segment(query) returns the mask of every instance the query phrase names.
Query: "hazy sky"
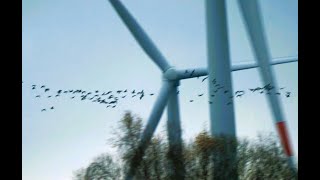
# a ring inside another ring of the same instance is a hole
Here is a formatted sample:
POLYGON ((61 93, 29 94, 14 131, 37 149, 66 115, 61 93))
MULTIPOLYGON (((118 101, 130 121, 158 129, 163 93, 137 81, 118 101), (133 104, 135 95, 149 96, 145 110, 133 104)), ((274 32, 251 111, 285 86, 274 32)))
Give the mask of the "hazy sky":
MULTIPOLYGON (((22 136, 23 156, 23 180, 64 180, 71 179, 73 171, 88 164, 91 159, 103 152, 115 153, 108 141, 117 122, 123 115, 125 110, 129 110, 146 120, 157 96, 148 96, 141 100, 129 98, 121 101, 116 109, 108 109, 104 106, 67 97, 53 98, 34 98, 39 94, 43 95, 43 92, 31 90, 31 84, 46 85, 51 88, 49 95, 54 93, 59 89, 109 90, 128 89, 144 89, 145 92, 158 94, 161 84, 161 72, 138 45, 107 0, 23 0, 23 55, 23 112, 22 116, 23 130, 22 136), (54 111, 40 112, 41 108, 48 108, 55 105, 54 111)), ((194 0, 122 0, 124 4, 135 17, 171 64, 179 68, 205 67, 207 62, 206 55, 206 43, 204 1, 194 0)), ((275 132, 271 113, 264 95, 249 93, 247 89, 262 85, 257 68, 232 73, 233 90, 247 90, 245 97, 234 99, 237 131, 239 137, 255 137, 258 132, 275 132)), ((272 57, 296 56, 298 52, 298 0, 269 0, 260 2, 272 57)), ((209 125, 209 105, 207 101, 207 83, 195 78, 181 81, 180 90, 180 110, 184 138, 188 139, 209 125), (204 97, 196 97, 201 93, 205 93, 204 97), (193 104, 188 101, 194 99, 193 104)), ((296 156, 298 151, 298 62, 274 66, 278 85, 293 93, 289 99, 281 95, 281 101, 296 156)), ((254 60, 236 1, 229 0, 227 4, 228 22, 231 57, 232 63, 254 60)), ((165 111, 156 132, 163 132, 167 116, 165 111)))

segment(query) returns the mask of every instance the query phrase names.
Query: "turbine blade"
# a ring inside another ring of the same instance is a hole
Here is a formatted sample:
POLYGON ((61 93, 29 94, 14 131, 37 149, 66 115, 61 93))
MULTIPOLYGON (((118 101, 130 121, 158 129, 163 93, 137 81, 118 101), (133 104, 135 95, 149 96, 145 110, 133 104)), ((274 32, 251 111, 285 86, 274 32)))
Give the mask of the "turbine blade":
MULTIPOLYGON (((251 61, 253 62, 249 62, 233 64, 231 68, 231 71, 236 71, 248 69, 255 68, 259 67, 258 63, 255 61, 251 61)), ((273 59, 271 63, 269 64, 271 65, 275 65, 289 63, 296 62, 298 61, 298 57, 287 57, 285 58, 279 58, 273 59)))
POLYGON ((177 74, 178 78, 176 79, 185 79, 199 77, 208 75, 208 71, 207 68, 198 68, 196 69, 189 69, 177 70, 177 74))
MULTIPOLYGON (((259 67, 262 77, 264 84, 270 84, 276 88, 273 89, 278 89, 275 79, 273 70, 270 66, 270 60, 271 60, 267 42, 261 17, 260 12, 258 1, 246 0, 238 0, 239 5, 241 10, 243 19, 244 19, 247 31, 249 35, 250 41, 254 51, 254 54, 258 62, 259 67)), ((293 154, 290 143, 285 124, 284 118, 280 104, 279 98, 275 95, 267 96, 271 109, 272 109, 273 117, 277 127, 279 136, 286 155, 288 158, 289 164, 294 170, 296 169, 293 164, 292 160, 293 154)))
POLYGON ((169 175, 170 179, 185 179, 185 171, 182 152, 182 144, 181 131, 180 120, 179 109, 178 94, 176 93, 178 89, 177 86, 174 86, 170 93, 170 97, 169 97, 167 110, 168 112, 168 118, 167 127, 169 146, 168 158, 169 158, 170 165, 169 169, 173 169, 172 174, 170 173, 169 175))
POLYGON ((148 122, 145 129, 142 134, 138 148, 134 156, 131 161, 128 173, 127 174, 125 179, 128 180, 132 179, 135 174, 136 168, 139 166, 142 159, 145 151, 159 122, 163 112, 166 105, 171 91, 172 91, 174 83, 170 81, 164 81, 163 85, 161 89, 155 104, 153 108, 149 117, 148 122))
POLYGON ((133 17, 125 7, 120 1, 121 0, 109 0, 112 5, 125 24, 141 47, 163 72, 164 72, 171 67, 164 57, 160 52, 152 41, 133 17))

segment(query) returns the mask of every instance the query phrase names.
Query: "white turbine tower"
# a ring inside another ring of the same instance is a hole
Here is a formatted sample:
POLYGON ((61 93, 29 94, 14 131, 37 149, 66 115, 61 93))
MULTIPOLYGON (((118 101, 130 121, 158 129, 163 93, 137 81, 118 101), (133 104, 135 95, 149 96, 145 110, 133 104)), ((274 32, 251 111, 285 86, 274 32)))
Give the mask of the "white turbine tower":
MULTIPOLYGON (((253 13, 255 17, 259 14, 256 1, 239 1, 245 11, 244 15, 256 52, 256 57, 258 63, 253 62, 244 64, 230 65, 228 47, 228 37, 226 32, 225 1, 207 0, 208 47, 213 46, 213 52, 208 52, 208 68, 177 69, 170 65, 151 40, 129 12, 119 0, 109 0, 112 5, 120 17, 142 48, 156 65, 160 68, 163 74, 163 80, 161 89, 150 115, 146 127, 141 136, 137 150, 132 160, 125 178, 128 180, 133 178, 137 167, 138 167, 146 149, 159 122, 165 107, 167 106, 168 116, 167 128, 169 143, 169 157, 173 157, 175 160, 171 162, 172 168, 172 172, 171 176, 175 179, 184 179, 185 171, 182 160, 182 142, 178 99, 177 90, 180 80, 190 78, 204 76, 209 74, 209 80, 217 78, 223 82, 232 94, 231 79, 231 72, 241 70, 258 67, 262 70, 264 82, 274 84, 271 71, 269 66, 272 65, 298 61, 297 57, 293 57, 281 59, 276 59, 272 62, 269 62, 269 56, 266 44, 263 38, 262 25, 259 18, 250 17, 253 13), (257 23, 257 27, 249 25, 257 23), (214 25, 220 25, 220 27, 214 27, 214 25), (213 19, 213 23, 209 22, 213 19), (192 72, 191 74, 184 72, 192 72)), ((233 106, 226 106, 226 101, 225 97, 218 97, 214 104, 210 104, 211 130, 213 135, 224 134, 235 136, 235 127, 233 106)), ((276 121, 285 150, 289 149, 288 137, 285 132, 284 120, 282 116, 278 100, 274 95, 269 97, 276 119, 281 121, 276 121)), ((209 84, 209 92, 212 92, 213 87, 209 84)), ((286 151, 287 156, 291 154, 286 151)))

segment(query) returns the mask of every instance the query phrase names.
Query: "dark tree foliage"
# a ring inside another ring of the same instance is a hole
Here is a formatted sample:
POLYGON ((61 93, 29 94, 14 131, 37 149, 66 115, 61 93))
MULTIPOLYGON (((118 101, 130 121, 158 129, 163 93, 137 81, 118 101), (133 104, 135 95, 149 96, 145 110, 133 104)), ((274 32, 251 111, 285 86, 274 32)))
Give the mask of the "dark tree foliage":
MULTIPOLYGON (((290 169, 287 164, 286 158, 278 141, 276 136, 272 135, 261 135, 255 140, 242 139, 238 140, 234 138, 221 136, 217 137, 211 137, 207 131, 203 130, 193 139, 188 142, 183 142, 183 164, 186 170, 185 179, 190 180, 228 179, 251 180, 263 180, 268 179, 285 180, 298 179, 290 169), (232 158, 235 163, 226 163, 225 159, 230 160, 227 158, 232 158), (215 164, 219 163, 218 167, 222 167, 225 171, 216 168, 215 164), (232 148, 236 148, 237 154, 232 154, 233 150, 232 148), (230 172, 237 172, 235 174, 230 172)), ((136 116, 133 116, 130 112, 126 112, 120 121, 112 139, 109 139, 118 150, 121 161, 116 163, 112 157, 106 154, 101 155, 96 158, 85 168, 81 168, 74 173, 74 180, 115 180, 122 179, 132 163, 134 155, 138 152, 138 145, 143 128, 142 119, 136 116)), ((170 157, 168 141, 159 135, 155 135, 151 141, 143 156, 140 166, 136 167, 136 174, 135 179, 140 180, 168 180, 172 179, 172 157, 170 157)))

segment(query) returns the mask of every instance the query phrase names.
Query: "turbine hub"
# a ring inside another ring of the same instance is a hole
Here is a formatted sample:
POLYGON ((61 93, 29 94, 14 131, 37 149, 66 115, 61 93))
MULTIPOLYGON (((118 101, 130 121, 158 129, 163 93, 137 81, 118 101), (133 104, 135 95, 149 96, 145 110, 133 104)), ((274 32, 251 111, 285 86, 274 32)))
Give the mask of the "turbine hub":
POLYGON ((168 79, 169 80, 177 80, 178 76, 177 72, 174 67, 171 67, 165 71, 164 74, 164 78, 168 79))

